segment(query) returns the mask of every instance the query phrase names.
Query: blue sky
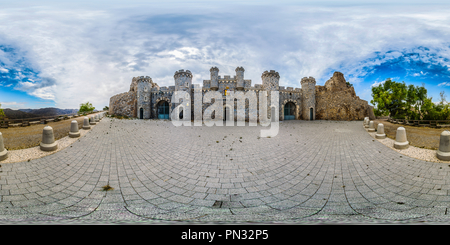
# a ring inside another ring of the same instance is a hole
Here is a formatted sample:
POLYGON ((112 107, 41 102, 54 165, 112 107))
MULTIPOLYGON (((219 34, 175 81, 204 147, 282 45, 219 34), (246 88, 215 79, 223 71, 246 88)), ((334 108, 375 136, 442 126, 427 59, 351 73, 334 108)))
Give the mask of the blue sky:
POLYGON ((245 69, 245 79, 252 79, 252 84, 261 84, 261 74, 266 70, 276 70, 280 75, 280 86, 300 87, 300 78, 314 76, 318 85, 323 85, 336 70, 342 72, 347 80, 354 85, 358 97, 371 102, 371 87, 389 78, 406 84, 425 85, 429 95, 437 103, 441 90, 450 98, 450 4, 445 1, 206 1, 8 1, 0 0, 0 94, 0 102, 5 109, 56 107, 65 109, 78 108, 80 104, 89 101, 99 110, 108 105, 110 96, 128 91, 133 76, 149 76, 161 86, 172 86, 174 72, 181 69, 188 69, 194 74, 193 82, 201 84, 203 80, 209 79, 209 67, 216 66, 220 69, 219 75, 235 75, 235 68, 242 65, 245 69))

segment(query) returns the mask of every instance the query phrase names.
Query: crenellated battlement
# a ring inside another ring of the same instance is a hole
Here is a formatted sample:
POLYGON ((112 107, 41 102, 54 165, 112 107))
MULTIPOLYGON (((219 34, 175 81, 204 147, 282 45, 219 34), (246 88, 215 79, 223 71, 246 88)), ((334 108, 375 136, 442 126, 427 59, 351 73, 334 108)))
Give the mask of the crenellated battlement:
POLYGON ((263 78, 268 77, 274 77, 279 79, 280 77, 279 73, 274 71, 274 70, 267 71, 267 70, 263 72, 261 76, 261 78, 265 79, 263 78))
POLYGON ((140 76, 136 77, 133 77, 132 81, 133 80, 137 82, 142 82, 153 83, 152 78, 148 76, 140 76))
POLYGON ((191 72, 188 70, 184 71, 183 69, 180 70, 175 72, 174 77, 176 79, 180 77, 186 77, 191 78, 193 77, 191 72))
POLYGON ((308 84, 313 84, 315 85, 316 83, 315 78, 314 78, 310 76, 309 78, 307 77, 303 77, 301 80, 301 84, 307 83, 308 84))
POLYGON ((242 67, 238 67, 234 70, 238 73, 239 72, 245 72, 245 69, 242 67))

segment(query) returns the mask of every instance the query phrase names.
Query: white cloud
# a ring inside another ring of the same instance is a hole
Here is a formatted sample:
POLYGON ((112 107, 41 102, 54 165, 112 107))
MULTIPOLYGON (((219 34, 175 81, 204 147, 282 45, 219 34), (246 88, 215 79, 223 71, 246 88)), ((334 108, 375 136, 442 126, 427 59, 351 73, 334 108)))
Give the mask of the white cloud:
POLYGON ((26 103, 24 102, 15 102, 17 101, 13 102, 9 101, 7 102, 0 102, 0 108, 5 109, 5 108, 9 108, 14 110, 15 109, 20 109, 25 108, 26 103))
POLYGON ((379 81, 381 82, 376 81, 370 86, 372 87, 376 87, 382 84, 384 84, 385 81, 379 81))
MULTIPOLYGON (((57 108, 77 108, 83 101, 90 101, 97 107, 108 105, 111 96, 128 90, 133 76, 149 76, 161 86, 173 86, 173 73, 180 69, 187 69, 193 72, 195 84, 209 78, 209 67, 218 65, 221 75, 234 75, 234 70, 238 65, 245 68, 245 79, 252 79, 252 84, 261 84, 261 73, 267 70, 277 70, 281 76, 280 82, 282 86, 300 87, 299 80, 305 76, 314 76, 320 85, 329 78, 330 69, 337 69, 355 84, 360 83, 362 77, 369 75, 371 70, 365 68, 376 66, 387 60, 395 59, 403 55, 402 51, 423 46, 430 47, 440 52, 443 64, 450 64, 444 58, 450 58, 447 42, 450 38, 450 15, 446 9, 436 5, 411 5, 387 6, 383 5, 330 7, 310 4, 302 6, 295 3, 254 5, 247 3, 238 7, 231 5, 186 4, 168 5, 134 5, 130 3, 126 8, 100 7, 96 5, 82 5, 72 9, 61 7, 21 7, 0 9, 0 21, 9 25, 0 25, 0 43, 14 44, 40 76, 54 79, 54 83, 41 83, 34 79, 18 83, 16 88, 43 99, 55 100, 57 108)), ((14 60, 0 51, 0 61, 9 69, 15 64, 14 60)), ((419 58, 431 61, 436 58, 426 56, 427 52, 423 51, 419 58)), ((21 79, 27 78, 22 69, 21 79)))
POLYGON ((443 83, 439 83, 438 86, 450 86, 450 82, 441 82, 443 83))

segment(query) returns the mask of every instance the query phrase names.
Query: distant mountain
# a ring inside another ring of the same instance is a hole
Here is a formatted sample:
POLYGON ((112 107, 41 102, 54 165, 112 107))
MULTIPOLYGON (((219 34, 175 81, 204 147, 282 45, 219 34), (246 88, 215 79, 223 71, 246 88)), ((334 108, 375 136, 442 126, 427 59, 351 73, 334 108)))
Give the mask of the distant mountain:
POLYGON ((54 116, 72 114, 76 114, 78 111, 78 109, 66 109, 52 108, 30 109, 25 109, 13 110, 9 108, 5 108, 7 109, 3 109, 5 116, 9 119, 19 119, 34 118, 50 116, 54 116))
POLYGON ((53 116, 70 114, 74 114, 78 112, 78 109, 68 109, 50 108, 43 108, 39 109, 19 109, 19 111, 29 113, 40 116, 53 116))
POLYGON ((3 109, 5 116, 9 119, 19 119, 34 118, 50 116, 66 115, 70 115, 78 113, 78 109, 66 109, 52 108, 30 109, 21 109, 15 110, 8 108, 4 109, 3 109))
POLYGON ((18 110, 14 110, 7 108, 2 110, 4 111, 6 117, 9 119, 18 119, 35 118, 40 116, 35 114, 25 112, 18 110))

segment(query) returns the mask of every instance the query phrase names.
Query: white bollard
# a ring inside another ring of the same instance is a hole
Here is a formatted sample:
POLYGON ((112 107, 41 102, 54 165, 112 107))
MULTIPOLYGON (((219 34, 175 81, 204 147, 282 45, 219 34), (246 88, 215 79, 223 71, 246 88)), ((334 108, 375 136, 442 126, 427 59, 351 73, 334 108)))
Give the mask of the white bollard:
POLYGON ((383 139, 387 136, 386 135, 384 132, 384 125, 381 123, 380 122, 377 126, 377 132, 375 136, 378 139, 383 139))
POLYGON ((375 122, 371 121, 369 123, 369 127, 368 131, 371 132, 375 132, 374 123, 375 122))
POLYGON ((450 132, 447 130, 446 130, 442 132, 440 136, 440 142, 438 151, 436 153, 437 158, 441 160, 448 161, 450 161, 450 132))
POLYGON ((3 137, 1 131, 0 133, 0 161, 6 159, 8 155, 8 151, 4 148, 3 137))
POLYGON ((82 129, 86 129, 86 130, 91 128, 90 124, 89 123, 89 119, 88 117, 84 117, 82 129))
POLYGON ((404 149, 408 148, 409 144, 408 140, 407 142, 406 132, 404 127, 398 127, 397 129, 396 136, 396 140, 394 143, 394 148, 399 149, 404 149))
POLYGON ((40 149, 44 151, 52 151, 57 149, 57 142, 55 142, 54 137, 53 131, 52 127, 48 126, 45 126, 43 130, 42 140, 40 144, 40 149))
POLYGON ((90 125, 96 125, 96 124, 94 116, 91 116, 90 121, 90 125))
POLYGON ((71 123, 71 129, 70 127, 69 137, 74 138, 79 137, 80 135, 79 129, 78 128, 78 124, 76 120, 73 120, 71 123))

